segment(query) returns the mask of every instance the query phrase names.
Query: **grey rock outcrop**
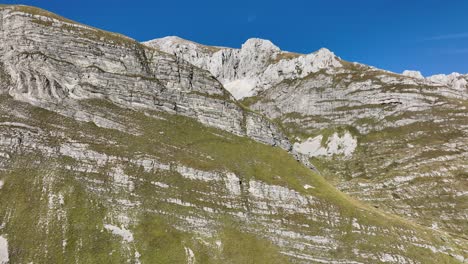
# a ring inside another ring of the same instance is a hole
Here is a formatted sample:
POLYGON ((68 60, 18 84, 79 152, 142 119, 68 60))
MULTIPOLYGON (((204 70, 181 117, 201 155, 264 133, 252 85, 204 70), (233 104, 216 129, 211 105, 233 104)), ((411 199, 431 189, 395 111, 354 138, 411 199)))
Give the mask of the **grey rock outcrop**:
POLYGON ((157 48, 181 58, 199 67, 209 71, 233 94, 236 99, 252 96, 286 79, 292 79, 301 78, 327 67, 337 67, 342 66, 338 58, 331 52, 324 48, 314 53, 303 55, 282 51, 270 41, 261 39, 253 38, 248 40, 242 45, 241 49, 237 49, 216 47, 208 47, 175 37, 168 37, 149 41, 142 43, 148 46, 157 48))
POLYGON ((468 74, 453 73, 448 75, 442 74, 433 75, 428 77, 427 76, 427 80, 437 83, 444 84, 450 86, 456 90, 467 93, 468 87, 468 74))
POLYGON ((462 74, 455 72, 447 75, 445 74, 438 74, 426 77, 426 78, 418 71, 405 70, 402 74, 406 76, 411 77, 418 79, 425 79, 425 80, 433 83, 445 85, 450 87, 457 91, 466 92, 468 88, 468 74, 462 74))
POLYGON ((404 71, 403 71, 402 75, 415 78, 418 79, 424 79, 424 77, 421 73, 420 71, 406 70, 404 71))
MULTIPOLYGON (((7 93, 17 99, 57 111, 68 105, 72 106, 74 100, 97 99, 105 99, 122 106, 134 108, 162 110, 195 118, 204 124, 222 129, 238 135, 249 135, 262 142, 288 149, 292 148, 287 139, 265 119, 243 110, 217 80, 206 71, 198 68, 181 59, 155 49, 146 47, 124 36, 102 31, 47 14, 45 11, 24 12, 20 7, 7 7, 0 10, 1 31, 0 54, 1 77, 9 80, 9 85, 3 85, 1 92, 7 93), (259 122, 244 122, 255 119, 259 122)), ((63 114, 73 112, 74 108, 70 106, 63 114)))

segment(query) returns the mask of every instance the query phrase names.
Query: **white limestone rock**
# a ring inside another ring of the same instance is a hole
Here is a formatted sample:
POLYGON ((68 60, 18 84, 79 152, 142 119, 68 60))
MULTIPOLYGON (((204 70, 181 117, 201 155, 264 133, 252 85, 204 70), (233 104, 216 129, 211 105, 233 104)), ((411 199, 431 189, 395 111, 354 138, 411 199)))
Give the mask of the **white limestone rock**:
POLYGON ((468 74, 464 75, 455 72, 448 75, 442 74, 433 75, 428 77, 427 76, 427 80, 432 81, 430 82, 438 83, 450 86, 451 87, 456 90, 467 92, 468 90, 468 74))
POLYGON ((420 71, 406 70, 402 73, 402 75, 418 79, 424 79, 424 77, 421 73, 420 71))
POLYGON ((0 264, 8 264, 9 262, 8 242, 7 239, 2 236, 0 236, 0 264))
POLYGON ((185 263, 190 264, 195 264, 196 262, 196 260, 194 252, 188 247, 184 247, 187 258, 187 262, 185 263))
POLYGON ((166 37, 149 41, 142 43, 148 46, 153 47, 174 55, 188 61, 193 64, 209 71, 219 80, 223 83, 224 87, 231 92, 236 99, 240 99, 252 96, 261 91, 267 89, 276 84, 286 79, 290 79, 301 78, 325 68, 342 66, 338 58, 331 52, 324 48, 314 53, 303 55, 282 51, 270 41, 256 38, 248 39, 239 49, 212 47, 212 49, 207 51, 207 46, 172 37, 166 37))
POLYGON ((128 230, 127 229, 118 227, 113 225, 107 224, 106 225, 105 223, 104 228, 109 231, 113 234, 119 236, 126 242, 133 242, 134 238, 132 233, 128 230))
POLYGON ((293 150, 299 153, 306 155, 310 157, 319 156, 324 156, 343 155, 347 157, 351 156, 357 146, 357 139, 348 132, 346 132, 342 135, 335 132, 328 139, 324 146, 322 146, 323 135, 320 135, 313 138, 309 138, 305 141, 301 143, 295 143, 293 146, 293 150))

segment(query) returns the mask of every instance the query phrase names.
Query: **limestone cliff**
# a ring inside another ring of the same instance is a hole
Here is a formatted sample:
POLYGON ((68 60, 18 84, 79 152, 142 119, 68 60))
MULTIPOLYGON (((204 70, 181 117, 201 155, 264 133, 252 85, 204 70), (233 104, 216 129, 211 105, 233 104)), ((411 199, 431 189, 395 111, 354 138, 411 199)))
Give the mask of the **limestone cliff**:
POLYGON ((304 77, 321 69, 328 67, 337 67, 341 65, 337 57, 327 49, 322 49, 312 54, 304 55, 281 51, 280 49, 268 40, 256 39, 249 39, 243 44, 241 49, 237 49, 214 47, 208 47, 175 37, 168 37, 154 40, 143 43, 147 46, 154 47, 174 55, 211 72, 233 95, 236 99, 240 99, 254 95, 260 91, 265 90, 286 79, 292 79, 304 77))
POLYGON ((2 9, 0 15, 2 35, 0 45, 2 70, 11 84, 7 87, 3 87, 2 92, 7 93, 16 99, 24 101, 69 115, 90 116, 81 113, 81 109, 74 108, 74 102, 78 100, 98 98, 105 99, 122 106, 134 108, 157 109, 196 118, 202 123, 240 135, 251 136, 261 142, 289 149, 289 143, 277 128, 266 119, 251 112, 246 111, 239 106, 221 84, 206 71, 198 68, 176 57, 142 45, 129 38, 82 25, 26 7, 11 7, 2 9))

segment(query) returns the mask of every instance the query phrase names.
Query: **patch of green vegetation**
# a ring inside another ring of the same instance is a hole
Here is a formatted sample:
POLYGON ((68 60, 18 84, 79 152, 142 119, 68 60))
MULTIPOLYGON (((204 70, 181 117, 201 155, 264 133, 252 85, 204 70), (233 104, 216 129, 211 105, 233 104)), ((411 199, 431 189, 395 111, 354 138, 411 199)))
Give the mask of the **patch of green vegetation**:
POLYGON ((64 22, 69 23, 79 24, 80 23, 65 18, 56 14, 50 12, 40 8, 31 6, 19 5, 5 5, 1 7, 4 8, 8 8, 12 10, 29 14, 34 15, 48 17, 64 22))
POLYGON ((50 27, 54 24, 53 23, 52 21, 46 21, 39 19, 32 19, 32 22, 38 24, 42 25, 46 27, 50 27))
POLYGON ((20 55, 23 55, 27 57, 38 56, 43 57, 41 58, 53 60, 56 62, 63 64, 67 64, 69 65, 73 63, 67 61, 55 58, 47 55, 39 51, 34 51, 36 52, 21 52, 20 55))
POLYGON ((117 45, 129 48, 136 48, 141 45, 134 40, 130 38, 120 34, 111 32, 104 31, 99 29, 95 29, 88 26, 84 27, 77 27, 75 23, 71 24, 64 24, 60 27, 65 30, 74 32, 75 33, 79 33, 81 37, 88 38, 97 41, 103 41, 111 43, 117 45))
POLYGON ((202 45, 198 44, 198 46, 202 48, 205 52, 211 54, 215 53, 220 50, 222 49, 222 48, 214 46, 202 45))
POLYGON ((359 126, 365 125, 374 126, 378 125, 380 122, 380 120, 374 117, 364 117, 359 119, 354 122, 354 125, 359 126))
POLYGON ((11 77, 6 73, 4 64, 2 63, 4 62, 0 62, 0 87, 8 87, 11 81, 10 79, 11 77))
POLYGON ((333 126, 335 127, 331 127, 323 129, 318 130, 317 129, 315 133, 309 135, 309 137, 315 137, 320 135, 322 136, 321 145, 322 147, 326 147, 329 140, 331 136, 332 136, 336 133, 339 137, 343 137, 346 133, 350 133, 351 135, 355 137, 359 137, 360 135, 359 131, 355 128, 351 126, 333 126))
POLYGON ((246 107, 249 107, 255 104, 263 98, 260 96, 250 96, 252 97, 247 97, 242 99, 240 102, 240 103, 246 107))
POLYGON ((312 133, 311 133, 305 129, 299 124, 296 122, 283 122, 278 119, 275 122, 281 126, 286 133, 286 134, 291 140, 295 142, 297 138, 304 140, 311 136, 312 133))
POLYGON ((289 263, 288 259, 283 255, 280 254, 280 249, 269 241, 259 238, 259 236, 242 231, 242 226, 237 226, 231 225, 224 228, 221 233, 222 249, 221 257, 222 263, 237 264, 284 264, 289 263))
POLYGON ((137 246, 139 252, 144 252, 140 260, 144 263, 166 264, 177 263, 186 263, 187 258, 184 244, 185 240, 190 241, 190 237, 186 234, 177 230, 167 222, 167 220, 151 213, 145 213, 141 218, 138 224, 135 228, 135 235, 137 238, 137 246))
POLYGON ((28 156, 16 157, 12 160, 10 172, 0 172, 0 178, 4 179, 5 185, 0 191, 0 222, 5 223, 5 227, 0 231, 8 234, 9 252, 9 258, 12 263, 27 263, 31 262, 46 263, 68 263, 76 261, 82 263, 108 262, 117 263, 124 260, 119 244, 112 241, 110 234, 101 232, 103 225, 102 220, 106 212, 101 200, 85 190, 74 174, 63 170, 59 162, 49 159, 45 159, 40 155, 29 154, 28 156), (108 254, 114 252, 113 256, 108 254), (63 203, 59 201, 63 198, 63 203))
MULTIPOLYGON (((319 71, 310 73, 308 75, 301 79, 285 80, 281 83, 280 84, 284 83, 286 84, 294 82, 301 82, 304 80, 312 79, 316 79, 320 76, 329 76, 329 74, 327 74, 326 69, 320 69, 319 71)), ((320 88, 315 88, 318 89, 320 88)))
POLYGON ((283 120, 283 122, 289 120, 296 120, 310 122, 318 122, 316 123, 330 122, 330 119, 324 117, 319 115, 302 115, 301 113, 295 112, 289 112, 291 113, 287 113, 281 116, 281 120, 283 120))
POLYGON ((209 94, 201 92, 195 91, 190 91, 189 94, 192 94, 201 96, 218 100, 226 101, 227 102, 234 103, 236 102, 231 99, 231 95, 225 90, 222 91, 226 91, 221 95, 217 94, 209 94))
POLYGON ((393 105, 372 104, 363 104, 363 105, 345 106, 336 107, 334 110, 337 111, 352 111, 357 110, 374 109, 385 109, 389 107, 392 107, 393 105))
MULTIPOLYGON (((403 77, 401 75, 377 69, 364 65, 341 60, 340 61, 346 71, 342 73, 338 73, 333 76, 333 82, 336 84, 343 84, 345 87, 351 83, 356 82, 363 82, 370 81, 374 84, 378 84, 386 86, 380 80, 380 76, 392 77, 400 79, 403 77)), ((357 90, 350 93, 351 94, 361 92, 357 90)), ((396 88, 398 85, 394 87, 390 86, 387 88, 391 89, 396 88)))
POLYGON ((280 117, 275 119, 274 121, 277 126, 282 128, 282 129, 288 137, 294 143, 297 139, 304 140, 310 137, 315 137, 320 133, 320 129, 314 128, 315 127, 309 128, 304 124, 324 123, 332 121, 319 115, 303 115, 299 113, 294 112, 284 114, 280 117))
POLYGON ((290 52, 282 52, 278 54, 277 55, 273 60, 272 58, 268 64, 275 64, 282 60, 289 60, 297 58, 301 56, 302 56, 302 54, 290 52))

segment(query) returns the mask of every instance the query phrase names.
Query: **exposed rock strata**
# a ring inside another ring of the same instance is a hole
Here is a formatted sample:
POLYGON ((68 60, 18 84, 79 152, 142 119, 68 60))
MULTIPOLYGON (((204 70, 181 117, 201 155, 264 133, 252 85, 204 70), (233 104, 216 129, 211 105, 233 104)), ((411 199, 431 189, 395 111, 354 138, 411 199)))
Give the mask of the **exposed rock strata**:
POLYGON ((224 48, 203 46, 192 42, 175 37, 168 37, 154 40, 143 43, 148 46, 154 47, 183 59, 199 67, 209 71, 233 94, 236 99, 240 99, 254 95, 260 91, 270 88, 273 85, 287 79, 291 79, 302 78, 323 68, 341 66, 339 60, 333 53, 326 49, 322 49, 314 53, 301 56, 302 55, 282 51, 270 41, 261 39, 249 39, 243 44, 241 49, 224 48))
POLYGON ((424 78, 420 72, 406 71, 401 75, 360 64, 343 61, 326 50, 319 50, 314 56, 288 53, 282 51, 267 40, 250 39, 239 49, 209 47, 173 37, 168 37, 144 43, 171 53, 213 73, 238 98, 244 98, 243 103, 255 110, 281 123, 295 142, 295 151, 313 156, 335 154, 334 158, 311 161, 322 168, 324 175, 330 174, 341 190, 395 213, 412 218, 428 226, 433 226, 457 233, 467 228, 466 223, 468 212, 465 207, 467 188, 462 182, 468 166, 466 161, 468 128, 467 109, 468 89, 466 75, 456 74, 431 76, 424 78), (352 156, 342 148, 338 151, 327 151, 336 147, 322 139, 336 133, 351 133, 358 143, 352 156), (214 59, 221 54, 231 54, 223 56, 228 63, 221 63, 214 59), (241 73, 246 68, 252 75, 241 73), (296 69, 293 73, 287 69, 296 69))
POLYGON ((53 110, 60 110, 61 106, 68 106, 67 112, 74 112, 73 101, 86 99, 101 98, 126 107, 162 110, 195 118, 205 124, 231 132, 238 135, 248 135, 261 142, 289 149, 291 145, 275 126, 264 118, 243 110, 217 80, 206 71, 193 66, 185 61, 157 50, 143 46, 126 37, 102 31, 46 15, 42 12, 26 12, 20 7, 1 8, 0 16, 2 31, 0 47, 1 53, 1 76, 11 82, 9 86, 3 87, 2 92, 7 93, 17 99, 53 110))

